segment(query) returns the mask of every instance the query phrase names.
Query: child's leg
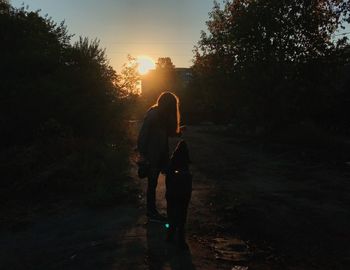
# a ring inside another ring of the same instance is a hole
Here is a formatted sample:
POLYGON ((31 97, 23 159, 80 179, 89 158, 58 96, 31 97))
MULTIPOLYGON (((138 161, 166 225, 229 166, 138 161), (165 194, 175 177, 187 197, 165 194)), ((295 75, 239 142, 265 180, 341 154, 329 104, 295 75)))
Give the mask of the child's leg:
POLYGON ((175 215, 176 217, 176 211, 174 203, 171 199, 172 198, 167 198, 167 214, 169 226, 167 229, 166 241, 168 241, 170 242, 174 240, 176 229, 176 220, 175 215))
POLYGON ((180 248, 188 248, 186 241, 185 229, 186 225, 187 211, 188 203, 185 201, 184 201, 179 205, 178 216, 178 244, 180 248))

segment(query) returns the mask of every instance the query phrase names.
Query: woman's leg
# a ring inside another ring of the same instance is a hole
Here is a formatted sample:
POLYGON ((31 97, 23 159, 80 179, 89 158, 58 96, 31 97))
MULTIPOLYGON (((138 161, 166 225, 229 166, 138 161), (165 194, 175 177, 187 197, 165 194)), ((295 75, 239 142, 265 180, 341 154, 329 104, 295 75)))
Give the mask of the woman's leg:
POLYGON ((147 196, 147 213, 148 215, 152 215, 158 213, 156 207, 156 189, 158 181, 158 176, 159 178, 160 171, 156 169, 151 169, 148 177, 147 196))

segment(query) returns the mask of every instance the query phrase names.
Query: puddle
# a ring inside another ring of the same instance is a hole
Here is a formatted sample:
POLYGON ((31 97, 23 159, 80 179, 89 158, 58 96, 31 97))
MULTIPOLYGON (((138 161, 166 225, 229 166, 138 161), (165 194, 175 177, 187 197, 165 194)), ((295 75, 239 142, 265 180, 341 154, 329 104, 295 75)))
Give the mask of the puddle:
POLYGON ((235 266, 230 270, 248 270, 248 267, 244 266, 235 266))
MULTIPOLYGON (((215 252, 216 258, 216 259, 221 260, 236 262, 240 262, 249 260, 251 253, 250 253, 248 245, 243 241, 239 239, 232 239, 218 238, 214 238, 212 246, 215 252)), ((248 269, 241 266, 236 266, 236 268, 231 268, 239 270, 242 269, 248 269)))

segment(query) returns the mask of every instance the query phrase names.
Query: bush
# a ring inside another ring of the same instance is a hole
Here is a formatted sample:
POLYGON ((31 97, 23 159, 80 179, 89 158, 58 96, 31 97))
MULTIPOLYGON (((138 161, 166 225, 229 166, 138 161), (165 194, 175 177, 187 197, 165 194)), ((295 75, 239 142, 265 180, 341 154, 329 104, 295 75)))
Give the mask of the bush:
POLYGON ((117 84, 117 74, 108 63, 104 50, 100 48, 98 41, 81 38, 74 44, 70 43, 70 36, 64 23, 56 24, 49 18, 40 16, 38 12, 29 12, 23 8, 15 9, 5 1, 0 1, 0 35, 3 41, 0 45, 1 58, 0 65, 0 74, 2 102, 0 108, 0 146, 1 174, 0 191, 3 208, 10 208, 17 204, 40 204, 64 200, 82 202, 90 204, 108 204, 129 199, 128 168, 128 149, 125 128, 123 124, 124 103, 121 97, 121 91, 117 84))

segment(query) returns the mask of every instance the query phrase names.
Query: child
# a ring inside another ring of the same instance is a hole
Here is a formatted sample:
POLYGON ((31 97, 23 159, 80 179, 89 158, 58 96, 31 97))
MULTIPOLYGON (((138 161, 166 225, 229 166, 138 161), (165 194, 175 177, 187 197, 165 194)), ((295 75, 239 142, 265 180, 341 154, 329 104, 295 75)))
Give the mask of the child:
POLYGON ((187 214, 187 211, 192 191, 192 176, 189 170, 189 166, 190 160, 187 145, 184 141, 180 141, 172 155, 166 177, 166 189, 167 211, 169 226, 166 239, 169 243, 173 241, 177 232, 178 246, 182 249, 188 249, 185 238, 185 226, 187 214))

